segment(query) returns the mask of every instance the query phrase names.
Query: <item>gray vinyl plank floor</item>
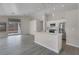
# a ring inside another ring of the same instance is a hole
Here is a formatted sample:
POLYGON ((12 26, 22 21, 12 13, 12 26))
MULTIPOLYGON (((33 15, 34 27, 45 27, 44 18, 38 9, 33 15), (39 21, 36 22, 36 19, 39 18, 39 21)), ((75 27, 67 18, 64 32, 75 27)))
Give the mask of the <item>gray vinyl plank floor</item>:
POLYGON ((77 48, 70 46, 65 45, 65 41, 63 41, 63 50, 58 54, 54 53, 56 52, 51 51, 48 49, 35 43, 34 42, 34 36, 30 35, 12 35, 14 36, 9 36, 4 38, 0 38, 0 55, 79 55, 79 48, 77 48))

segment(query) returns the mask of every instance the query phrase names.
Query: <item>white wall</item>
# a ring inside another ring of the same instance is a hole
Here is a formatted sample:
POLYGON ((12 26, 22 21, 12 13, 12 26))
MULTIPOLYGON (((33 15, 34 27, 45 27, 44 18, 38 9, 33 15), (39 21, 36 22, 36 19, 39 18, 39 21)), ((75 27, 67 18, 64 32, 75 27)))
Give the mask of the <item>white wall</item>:
POLYGON ((66 28, 67 40, 67 44, 70 45, 79 46, 79 42, 78 33, 79 32, 78 27, 78 10, 74 10, 72 11, 66 12, 65 18, 67 19, 66 28))
POLYGON ((43 21, 41 20, 31 20, 30 23, 30 34, 35 34, 35 32, 43 32, 43 21))
POLYGON ((30 32, 30 19, 26 17, 22 17, 21 20, 21 26, 22 34, 29 34, 30 32))
POLYGON ((37 21, 35 20, 31 20, 30 23, 30 34, 34 35, 35 33, 36 31, 37 33, 37 26, 36 28, 37 24, 36 26, 37 21))
POLYGON ((43 21, 42 20, 38 20, 36 24, 38 25, 36 25, 37 29, 37 32, 43 32, 43 21))

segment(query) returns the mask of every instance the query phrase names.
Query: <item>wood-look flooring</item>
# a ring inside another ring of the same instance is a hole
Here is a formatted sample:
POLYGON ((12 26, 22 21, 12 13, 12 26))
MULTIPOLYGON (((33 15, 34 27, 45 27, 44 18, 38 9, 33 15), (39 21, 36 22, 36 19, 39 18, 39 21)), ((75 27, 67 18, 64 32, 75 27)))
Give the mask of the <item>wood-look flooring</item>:
POLYGON ((70 46, 65 45, 65 40, 63 43, 63 50, 58 54, 54 53, 56 52, 51 51, 48 49, 35 43, 34 42, 34 37, 31 35, 16 35, 12 36, 9 36, 4 38, 0 38, 0 55, 79 55, 79 48, 77 48, 70 46))

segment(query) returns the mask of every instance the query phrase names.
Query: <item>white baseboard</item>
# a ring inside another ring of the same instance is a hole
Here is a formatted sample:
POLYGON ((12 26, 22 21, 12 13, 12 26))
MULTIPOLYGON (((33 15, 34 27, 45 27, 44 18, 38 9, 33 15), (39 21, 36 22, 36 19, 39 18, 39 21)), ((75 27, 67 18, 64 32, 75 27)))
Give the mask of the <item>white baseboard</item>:
POLYGON ((34 41, 35 43, 40 45, 50 50, 55 52, 55 53, 59 54, 59 51, 58 51, 54 49, 52 49, 44 45, 43 45, 40 43, 36 41, 34 41))
POLYGON ((74 44, 70 43, 65 43, 68 45, 79 48, 79 45, 74 44))

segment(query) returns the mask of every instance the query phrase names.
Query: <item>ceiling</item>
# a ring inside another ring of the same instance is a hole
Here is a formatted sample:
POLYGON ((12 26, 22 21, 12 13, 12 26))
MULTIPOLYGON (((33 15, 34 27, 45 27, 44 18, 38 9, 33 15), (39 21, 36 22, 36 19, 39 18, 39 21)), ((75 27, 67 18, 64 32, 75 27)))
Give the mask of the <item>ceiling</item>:
POLYGON ((78 4, 76 3, 0 3, 0 15, 33 15, 43 12, 43 13, 52 12, 60 12, 67 11, 71 10, 76 9, 78 8, 78 4))

